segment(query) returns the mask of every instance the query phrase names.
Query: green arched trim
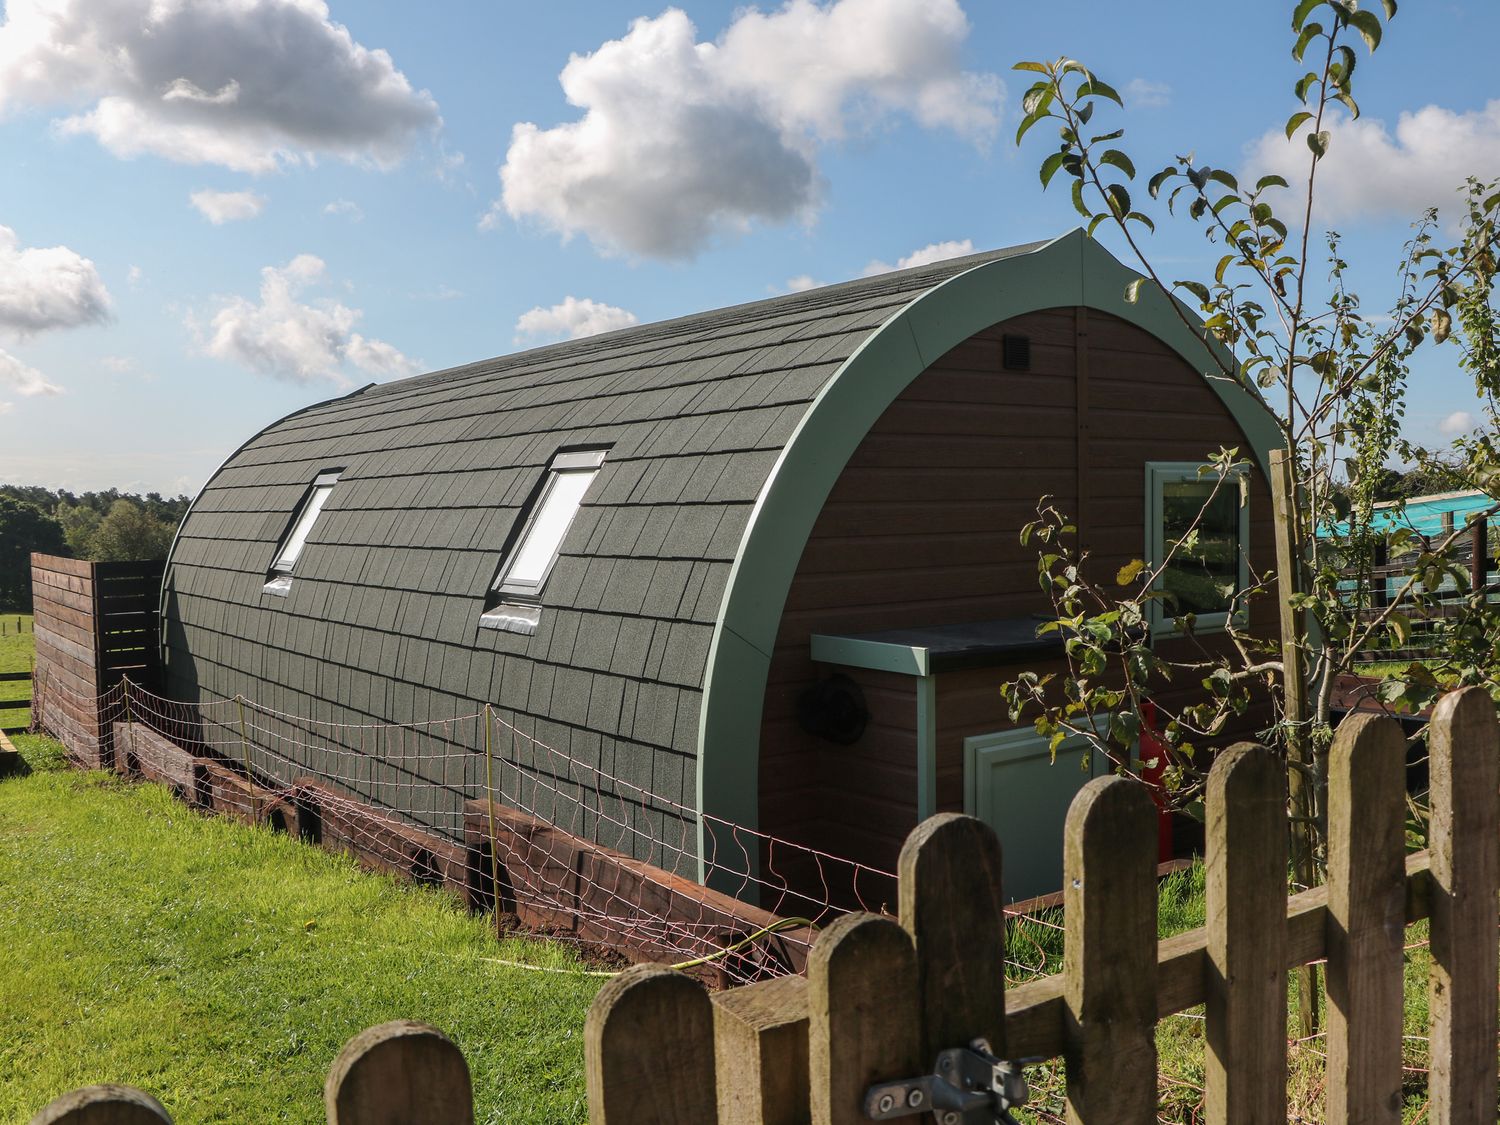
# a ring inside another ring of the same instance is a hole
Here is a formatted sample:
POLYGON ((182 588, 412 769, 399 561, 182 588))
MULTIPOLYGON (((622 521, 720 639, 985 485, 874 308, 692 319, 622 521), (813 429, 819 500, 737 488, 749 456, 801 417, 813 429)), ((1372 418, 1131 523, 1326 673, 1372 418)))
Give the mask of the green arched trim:
MULTIPOLYGON (((1032 252, 981 264, 923 293, 877 329, 829 380, 807 411, 762 488, 743 535, 720 608, 706 666, 698 736, 697 775, 700 875, 718 843, 718 869, 738 867, 746 851, 740 842, 719 838, 703 817, 753 829, 758 826, 760 728, 766 679, 785 600, 808 537, 836 480, 863 439, 887 407, 932 363, 974 334, 1001 321, 1048 308, 1082 306, 1111 314, 1153 333, 1207 379, 1241 429, 1263 472, 1281 436, 1276 422, 1258 398, 1222 375, 1200 339, 1185 325, 1163 295, 1143 285, 1138 303, 1125 301, 1126 285, 1138 276, 1079 230, 1032 252)), ((1229 353, 1215 349, 1231 368, 1229 353)))

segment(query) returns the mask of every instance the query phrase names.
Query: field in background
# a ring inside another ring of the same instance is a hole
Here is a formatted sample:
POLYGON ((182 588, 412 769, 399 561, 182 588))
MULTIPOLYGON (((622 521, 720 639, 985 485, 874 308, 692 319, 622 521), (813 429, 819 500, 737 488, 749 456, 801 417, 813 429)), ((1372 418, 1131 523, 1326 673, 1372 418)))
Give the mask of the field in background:
POLYGON ((162 787, 63 768, 60 746, 48 738, 15 737, 33 772, 0 781, 0 947, 6 951, 0 994, 0 1121, 26 1121, 52 1098, 80 1085, 116 1081, 151 1091, 179 1121, 323 1122, 323 1079, 345 1041, 368 1026, 396 1018, 422 1019, 448 1032, 470 1061, 480 1122, 566 1123, 586 1121, 581 1030, 599 978, 510 968, 489 959, 523 960, 566 971, 577 964, 567 947, 515 940, 497 943, 485 920, 470 916, 443 894, 363 873, 353 862, 262 829, 201 815, 178 802, 162 787))
MULTIPOLYGON (((0 614, 0 672, 30 671, 34 652, 34 638, 32 632, 32 619, 30 615, 0 614)), ((30 717, 29 709, 8 708, 3 705, 6 700, 31 698, 32 685, 26 681, 0 681, 0 729, 28 725, 30 717)))

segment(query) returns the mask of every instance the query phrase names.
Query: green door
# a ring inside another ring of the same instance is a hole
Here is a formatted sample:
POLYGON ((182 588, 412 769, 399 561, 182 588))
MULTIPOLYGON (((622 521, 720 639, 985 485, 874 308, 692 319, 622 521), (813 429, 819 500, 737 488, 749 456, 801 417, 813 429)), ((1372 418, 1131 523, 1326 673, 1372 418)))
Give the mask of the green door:
POLYGON ((1002 848, 1005 899, 1009 902, 1061 891, 1063 879, 1063 826, 1070 803, 1085 782, 1105 770, 1101 754, 1088 755, 1089 741, 1076 735, 1060 744, 1054 761, 1047 740, 1028 728, 965 738, 965 812, 984 820, 997 832, 1002 848))

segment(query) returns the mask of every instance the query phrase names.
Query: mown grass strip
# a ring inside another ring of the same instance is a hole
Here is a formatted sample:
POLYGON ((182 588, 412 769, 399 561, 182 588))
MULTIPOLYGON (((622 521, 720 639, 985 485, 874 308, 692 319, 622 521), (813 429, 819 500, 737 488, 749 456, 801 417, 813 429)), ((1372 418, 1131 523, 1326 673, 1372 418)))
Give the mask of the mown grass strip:
POLYGON ((580 1028, 599 979, 513 969, 485 960, 496 956, 559 968, 577 964, 567 947, 514 940, 497 944, 484 920, 471 917, 441 893, 366 874, 352 862, 261 829, 200 815, 176 801, 161 787, 62 769, 60 746, 47 738, 15 738, 33 772, 0 782, 0 1074, 0 1121, 25 1121, 52 1097, 81 1085, 108 1081, 135 1085, 157 1096, 183 1125, 212 1121, 321 1123, 323 1078, 345 1040, 369 1025, 400 1017, 429 1021, 452 1036, 470 1061, 480 1122, 573 1122, 587 1119, 580 1028))

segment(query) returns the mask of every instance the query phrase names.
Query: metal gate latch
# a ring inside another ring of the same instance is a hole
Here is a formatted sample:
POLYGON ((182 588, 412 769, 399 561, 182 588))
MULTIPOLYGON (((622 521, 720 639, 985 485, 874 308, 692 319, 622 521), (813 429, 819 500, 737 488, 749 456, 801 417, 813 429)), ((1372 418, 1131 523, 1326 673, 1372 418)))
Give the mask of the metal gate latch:
POLYGON ((942 1125, 1018 1125, 1007 1110, 1027 1103, 1028 1089, 1019 1064, 994 1057, 987 1039, 977 1039, 966 1048, 947 1049, 939 1054, 931 1075, 907 1080, 875 1084, 866 1091, 864 1106, 866 1117, 876 1122, 929 1113, 942 1125))

